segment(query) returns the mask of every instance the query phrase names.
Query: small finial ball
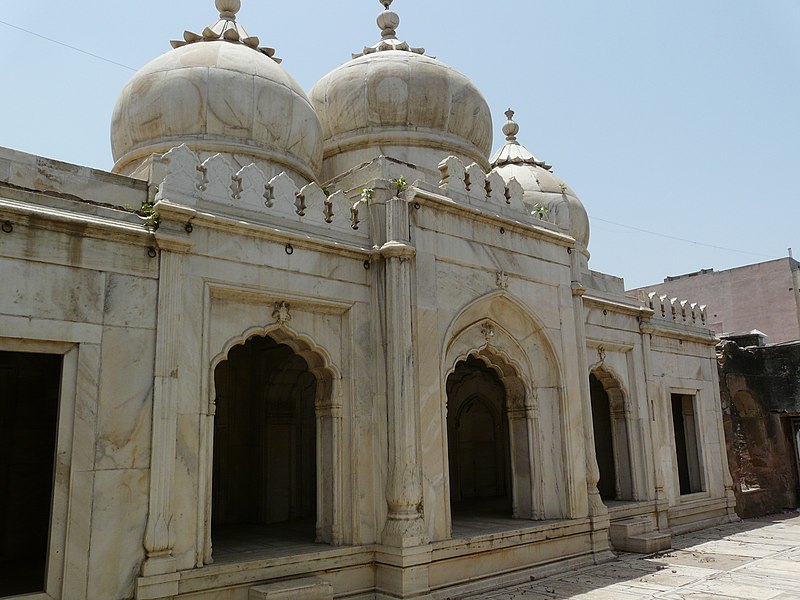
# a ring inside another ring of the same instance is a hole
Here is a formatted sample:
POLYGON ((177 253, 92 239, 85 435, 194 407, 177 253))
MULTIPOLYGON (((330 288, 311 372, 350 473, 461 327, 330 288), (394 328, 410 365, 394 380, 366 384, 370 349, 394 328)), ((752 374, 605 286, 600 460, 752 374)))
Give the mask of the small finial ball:
POLYGON ((216 0, 216 7, 220 13, 229 13, 234 14, 238 13, 241 8, 241 0, 216 0))
POLYGON ((391 5, 393 1, 394 0, 380 0, 381 4, 385 7, 386 10, 389 10, 389 8, 391 5))
POLYGON ((510 109, 505 113, 508 120, 504 125, 502 129, 503 133, 509 138, 512 138, 518 134, 520 129, 519 125, 513 121, 514 111, 510 109))
POLYGON ((390 31, 394 32, 400 26, 400 18, 398 14, 390 10, 386 10, 379 15, 377 21, 379 28, 385 32, 390 31))

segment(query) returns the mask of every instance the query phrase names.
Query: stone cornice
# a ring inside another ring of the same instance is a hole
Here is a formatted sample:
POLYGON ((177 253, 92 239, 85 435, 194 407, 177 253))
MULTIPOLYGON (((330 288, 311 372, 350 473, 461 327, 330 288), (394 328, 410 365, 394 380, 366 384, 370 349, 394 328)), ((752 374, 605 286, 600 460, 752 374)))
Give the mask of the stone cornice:
POLYGON ((143 222, 137 223, 117 220, 44 206, 0 198, 0 220, 4 221, 8 220, 13 225, 20 223, 26 226, 75 235, 78 229, 81 236, 145 246, 153 244, 154 233, 147 229, 143 222))
POLYGON ((720 340, 709 330, 694 326, 688 325, 675 324, 657 319, 649 319, 641 321, 640 328, 641 333, 656 335, 662 337, 692 342, 710 346, 715 346, 720 340))
POLYGON ((291 244, 296 247, 309 249, 346 256, 350 258, 365 259, 370 258, 376 254, 376 249, 370 246, 365 246, 318 237, 314 237, 307 232, 296 231, 276 225, 272 225, 250 222, 240 218, 234 218, 197 211, 181 205, 161 200, 157 205, 157 209, 162 219, 184 220, 192 222, 193 227, 203 226, 214 230, 277 242, 291 244), (191 219, 186 218, 191 214, 191 219))
POLYGON ((568 235, 545 228, 532 223, 527 223, 493 212, 488 212, 472 206, 457 202, 445 195, 426 189, 415 182, 413 188, 414 200, 421 204, 429 203, 438 209, 455 214, 468 215, 489 225, 502 227, 509 231, 517 232, 538 239, 543 239, 563 247, 575 249, 577 245, 575 239, 568 235))
POLYGON ((583 297, 585 303, 590 306, 593 306, 619 313, 648 318, 653 314, 652 310, 644 306, 627 304, 595 296, 588 292, 583 297))

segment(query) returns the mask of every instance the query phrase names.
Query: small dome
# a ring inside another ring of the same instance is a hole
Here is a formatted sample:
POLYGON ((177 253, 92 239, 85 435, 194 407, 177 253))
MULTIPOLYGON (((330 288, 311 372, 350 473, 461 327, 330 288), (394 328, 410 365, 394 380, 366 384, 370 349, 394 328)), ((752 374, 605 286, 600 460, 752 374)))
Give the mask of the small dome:
POLYGON ((516 135, 519 131, 519 125, 513 121, 514 112, 510 110, 505 113, 508 119, 502 130, 506 135, 506 142, 492 158, 491 163, 507 183, 513 178, 523 187, 523 201, 531 212, 537 212, 540 207, 546 211, 544 217, 572 236, 584 248, 588 247, 590 232, 588 215, 581 201, 572 189, 551 171, 552 167, 544 162, 539 160, 517 141, 516 135))
POLYGON ((476 162, 487 169, 492 140, 492 120, 487 101, 469 79, 454 69, 424 54, 424 49, 414 48, 396 38, 396 29, 400 21, 398 16, 388 8, 392 1, 382 0, 386 9, 377 19, 383 38, 375 46, 366 48, 353 59, 322 78, 310 92, 311 101, 320 118, 324 133, 324 158, 331 168, 325 167, 325 176, 333 176, 380 154, 385 154, 438 173, 438 162, 450 155, 455 155, 467 163, 476 162))
POLYGON ((116 104, 111 129, 111 140, 116 172, 131 173, 152 153, 160 153, 184 143, 201 156, 222 153, 232 157, 235 163, 242 165, 254 162, 267 171, 286 170, 308 181, 317 179, 322 163, 322 131, 318 118, 302 88, 273 58, 274 49, 258 48, 259 39, 250 35, 235 21, 240 0, 217 0, 221 20, 198 35, 188 32, 184 34, 185 41, 173 42, 174 49, 149 63, 136 73, 123 90, 116 104))

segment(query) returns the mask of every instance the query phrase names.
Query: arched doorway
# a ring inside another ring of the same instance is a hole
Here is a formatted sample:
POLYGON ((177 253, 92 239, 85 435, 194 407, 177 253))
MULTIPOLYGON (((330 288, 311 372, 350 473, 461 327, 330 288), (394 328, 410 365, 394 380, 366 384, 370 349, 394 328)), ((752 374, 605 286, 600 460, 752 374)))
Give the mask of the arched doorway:
POLYGON ((633 488, 626 415, 624 397, 618 383, 614 377, 604 371, 595 371, 589 374, 595 451, 600 477, 597 485, 601 498, 605 501, 616 501, 633 500, 633 488))
POLYGON ((212 485, 212 536, 216 553, 230 551, 232 546, 260 538, 281 539, 300 542, 314 542, 317 523, 317 435, 315 408, 318 382, 305 359, 290 347, 267 335, 253 337, 230 351, 226 360, 215 368, 216 412, 214 424, 214 451, 212 485))
POLYGON ((450 494, 451 508, 453 516, 480 515, 512 516, 512 502, 508 423, 506 408, 506 391, 498 375, 480 359, 470 357, 458 363, 453 373, 448 377, 446 386, 447 401, 448 455, 450 478, 450 494))

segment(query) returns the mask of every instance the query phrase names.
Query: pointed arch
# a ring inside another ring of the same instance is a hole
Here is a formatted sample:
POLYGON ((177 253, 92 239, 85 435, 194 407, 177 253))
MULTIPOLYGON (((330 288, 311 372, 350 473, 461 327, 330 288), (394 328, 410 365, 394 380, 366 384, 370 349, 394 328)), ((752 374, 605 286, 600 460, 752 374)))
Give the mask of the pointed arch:
POLYGON ((636 496, 633 473, 633 462, 631 454, 631 421, 628 397, 621 379, 604 360, 590 368, 589 376, 595 451, 600 474, 598 486, 602 500, 634 500, 636 496))
POLYGON ((594 365, 590 369, 590 374, 594 375, 602 384, 609 397, 611 404, 612 411, 623 412, 627 411, 626 404, 626 399, 628 396, 621 378, 611 366, 610 366, 603 361, 594 365))
MULTIPOLYGON (((270 347, 285 348, 292 364, 287 367, 288 371, 270 373, 266 381, 269 388, 279 387, 299 401, 299 385, 313 394, 310 417, 315 425, 305 425, 305 439, 309 431, 314 444, 312 472, 310 476, 314 481, 316 541, 336 545, 343 544, 341 516, 342 478, 342 462, 339 458, 342 452, 342 423, 341 372, 331 361, 330 354, 310 337, 282 324, 251 327, 228 340, 221 351, 210 360, 209 413, 212 420, 211 431, 217 431, 217 404, 219 393, 216 373, 233 358, 233 354, 262 338, 270 347)), ((212 562, 212 510, 214 478, 214 451, 213 445, 206 475, 205 564, 212 562)), ((261 404, 269 401, 268 396, 257 394, 250 400, 261 404)), ((301 460, 308 465, 310 458, 301 460)))
POLYGON ((445 373, 445 380, 456 371, 457 365, 470 358, 477 359, 497 375, 505 388, 509 407, 516 409, 535 408, 536 393, 531 380, 526 381, 520 374, 533 373, 532 368, 524 351, 512 336, 499 325, 486 319, 471 325, 481 329, 481 334, 485 340, 484 328, 488 327, 492 328, 492 336, 499 338, 494 343, 486 341, 480 346, 475 345, 479 340, 473 335, 459 336, 459 341, 450 348, 450 355, 455 357, 445 361, 452 366, 445 373), (462 353, 458 350, 470 348, 462 353), (502 347, 507 348, 511 352, 504 351, 502 347))
MULTIPOLYGON (((338 368, 333 364, 330 353, 324 348, 316 343, 311 337, 298 332, 284 324, 275 324, 267 326, 255 326, 228 340, 221 351, 211 359, 211 370, 212 374, 220 363, 227 360, 232 349, 245 344, 253 337, 270 337, 280 344, 284 344, 290 348, 307 363, 309 371, 324 385, 330 384, 330 389, 324 388, 318 393, 318 398, 329 398, 332 403, 342 402, 336 387, 341 379, 341 374, 338 368)), ((213 413, 216 394, 213 375, 210 379, 211 387, 210 408, 213 413)))
MULTIPOLYGON (((565 410, 560 366, 552 343, 541 322, 520 301, 503 290, 479 298, 460 310, 451 322, 445 335, 441 367, 443 389, 447 390, 447 380, 459 365, 470 359, 479 361, 498 376, 505 390, 505 416, 507 423, 511 461, 512 517, 531 519, 559 518, 566 512, 560 488, 565 478, 558 475, 548 482, 549 492, 545 499, 544 466, 542 460, 544 443, 563 450, 562 433, 565 410), (548 421, 554 420, 557 426, 544 428, 540 426, 542 410, 548 421)), ((563 473, 563 457, 557 454, 552 462, 556 473, 563 473)), ((442 420, 448 422, 448 398, 446 394, 442 406, 442 420)), ((448 457, 450 440, 443 435, 443 454, 448 457)), ((451 494, 448 464, 447 493, 451 494)), ((452 514, 447 520, 452 525, 452 514)))
POLYGON ((472 514, 477 510, 502 516, 511 510, 510 477, 509 470, 510 464, 506 407, 507 402, 504 386, 496 371, 477 358, 470 357, 459 362, 455 370, 447 379, 448 413, 447 427, 449 444, 448 462, 450 466, 451 506, 459 505, 472 514))
MULTIPOLYGON (((518 348, 522 348, 524 340, 534 340, 540 352, 539 358, 545 358, 547 370, 537 364, 537 385, 547 385, 554 380, 558 386, 563 379, 562 367, 557 359, 556 346, 539 318, 520 300, 505 290, 497 290, 477 298, 459 310, 450 323, 444 335, 441 356, 446 357, 458 336, 472 325, 487 320, 497 325, 504 332, 514 331, 518 334, 510 337, 518 348)), ((527 359, 520 366, 533 369, 531 360, 527 359)), ((445 358, 443 365, 450 364, 445 358)))

